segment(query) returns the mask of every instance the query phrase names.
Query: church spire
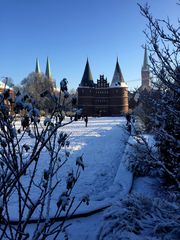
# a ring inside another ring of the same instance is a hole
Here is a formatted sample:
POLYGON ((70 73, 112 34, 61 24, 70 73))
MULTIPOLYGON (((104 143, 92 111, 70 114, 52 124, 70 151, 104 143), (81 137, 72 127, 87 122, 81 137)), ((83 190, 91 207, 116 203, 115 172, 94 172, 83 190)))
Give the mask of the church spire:
POLYGON ((142 70, 149 70, 148 60, 147 49, 146 44, 145 46, 144 55, 144 59, 143 63, 142 70))
POLYGON ((93 79, 91 71, 89 64, 88 57, 87 60, 84 72, 80 85, 81 86, 93 87, 94 85, 93 79))
POLYGON ((40 74, 41 72, 38 58, 36 58, 36 62, 35 73, 40 74))
POLYGON ((122 83, 125 83, 124 80, 121 70, 119 65, 118 58, 117 59, 116 65, 113 77, 111 84, 111 87, 117 87, 122 85, 122 83))
POLYGON ((50 66, 49 58, 47 56, 46 70, 45 74, 49 79, 53 77, 52 76, 50 66))
POLYGON ((141 89, 143 90, 145 89, 150 90, 151 88, 150 70, 149 68, 148 59, 147 48, 145 44, 144 54, 144 58, 143 65, 141 71, 141 89))

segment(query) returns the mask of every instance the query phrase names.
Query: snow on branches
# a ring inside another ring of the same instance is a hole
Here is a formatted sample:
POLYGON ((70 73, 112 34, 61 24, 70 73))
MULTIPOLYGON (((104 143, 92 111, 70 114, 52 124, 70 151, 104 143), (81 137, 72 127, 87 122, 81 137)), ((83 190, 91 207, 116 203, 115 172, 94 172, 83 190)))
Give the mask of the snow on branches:
POLYGON ((151 199, 140 194, 131 194, 126 197, 115 204, 109 209, 106 212, 104 216, 104 221, 101 228, 99 233, 98 240, 120 239, 149 240, 154 240, 167 239, 165 240, 179 239, 180 233, 180 222, 179 215, 180 207, 174 203, 165 201, 159 198, 151 199))

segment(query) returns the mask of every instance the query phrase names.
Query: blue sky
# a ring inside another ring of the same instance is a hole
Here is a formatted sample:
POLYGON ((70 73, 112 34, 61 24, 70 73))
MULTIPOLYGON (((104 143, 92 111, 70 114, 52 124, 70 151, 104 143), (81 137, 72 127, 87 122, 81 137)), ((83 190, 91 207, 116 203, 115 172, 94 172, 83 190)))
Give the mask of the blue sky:
POLYGON ((69 84, 69 88, 77 88, 81 80, 87 58, 88 56, 94 80, 95 82, 100 74, 104 74, 111 83, 117 57, 118 56, 122 72, 126 81, 131 89, 140 85, 140 80, 141 68, 143 61, 143 50, 141 46, 145 43, 145 37, 142 31, 146 28, 146 20, 141 16, 137 2, 142 3, 148 2, 151 7, 151 11, 155 17, 162 18, 169 16, 172 22, 176 22, 180 9, 176 4, 177 0, 150 0, 146 1, 142 0, 137 1, 135 0, 0 0, 0 77, 7 76, 13 79, 16 85, 25 77, 35 69, 35 60, 38 56, 40 64, 41 71, 45 71, 46 60, 49 55, 53 77, 58 85, 62 78, 67 77, 69 84))

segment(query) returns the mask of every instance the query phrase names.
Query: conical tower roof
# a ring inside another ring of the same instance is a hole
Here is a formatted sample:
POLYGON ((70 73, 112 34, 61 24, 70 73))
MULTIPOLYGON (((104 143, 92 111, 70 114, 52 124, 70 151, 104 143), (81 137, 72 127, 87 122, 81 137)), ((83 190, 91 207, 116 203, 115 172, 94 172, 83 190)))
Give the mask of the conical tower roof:
POLYGON ((127 86, 124 81, 124 79, 119 65, 118 58, 117 59, 116 65, 113 77, 111 84, 111 87, 120 87, 124 85, 125 87, 125 85, 127 86))
POLYGON ((40 66, 38 58, 36 58, 36 62, 35 73, 40 74, 41 73, 40 66))
POLYGON ((49 58, 47 56, 46 70, 45 74, 49 79, 53 77, 52 76, 50 66, 49 58))
POLYGON ((93 87, 94 85, 93 79, 91 71, 89 64, 88 58, 87 60, 84 72, 80 85, 81 86, 93 87))
POLYGON ((145 44, 144 56, 144 60, 143 63, 142 70, 149 70, 148 57, 147 52, 147 48, 145 44))

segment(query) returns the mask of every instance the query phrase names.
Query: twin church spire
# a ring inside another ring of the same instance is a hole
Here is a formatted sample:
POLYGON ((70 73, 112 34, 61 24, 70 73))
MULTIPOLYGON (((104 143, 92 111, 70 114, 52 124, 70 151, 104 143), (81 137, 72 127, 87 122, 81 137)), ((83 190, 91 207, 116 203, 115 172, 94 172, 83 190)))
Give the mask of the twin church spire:
MULTIPOLYGON (((46 69, 45 74, 47 77, 47 78, 51 79, 52 77, 51 71, 49 58, 47 56, 46 69)), ((40 66, 38 58, 36 58, 36 60, 35 73, 40 74, 41 74, 40 66)))

